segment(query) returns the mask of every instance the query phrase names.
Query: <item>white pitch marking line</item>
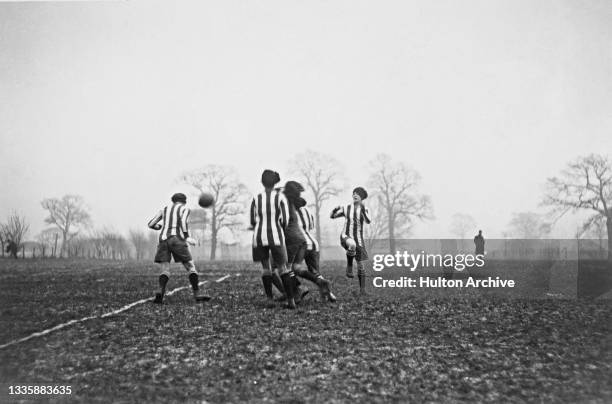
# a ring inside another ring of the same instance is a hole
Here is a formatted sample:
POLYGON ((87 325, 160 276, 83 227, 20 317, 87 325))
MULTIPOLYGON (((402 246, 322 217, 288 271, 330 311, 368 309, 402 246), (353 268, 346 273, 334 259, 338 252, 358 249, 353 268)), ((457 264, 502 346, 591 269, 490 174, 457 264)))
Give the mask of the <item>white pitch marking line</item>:
MULTIPOLYGON (((98 316, 88 316, 78 319, 74 319, 42 331, 33 333, 25 337, 0 345, 0 349, 2 349, 13 345, 27 341, 34 338, 43 336, 55 331, 62 329, 74 324, 97 318, 106 318, 123 312, 137 305, 139 305, 152 300, 152 298, 146 298, 133 302, 118 309, 98 316)), ((188 286, 185 286, 176 288, 166 293, 166 296, 172 295, 179 291, 188 288, 188 286)), ((230 277, 230 275, 226 275, 214 281, 218 283, 230 277)), ((200 287, 209 281, 204 281, 199 283, 200 287)))

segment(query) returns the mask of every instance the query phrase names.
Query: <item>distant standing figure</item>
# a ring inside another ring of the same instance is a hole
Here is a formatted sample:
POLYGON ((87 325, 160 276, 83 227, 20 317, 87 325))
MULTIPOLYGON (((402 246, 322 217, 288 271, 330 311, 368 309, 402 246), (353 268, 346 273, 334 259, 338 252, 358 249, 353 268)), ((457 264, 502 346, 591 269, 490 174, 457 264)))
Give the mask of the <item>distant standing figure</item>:
POLYGON ((482 235, 482 230, 479 230, 478 234, 474 238, 475 250, 475 254, 478 255, 484 255, 485 251, 485 241, 483 236, 482 235))

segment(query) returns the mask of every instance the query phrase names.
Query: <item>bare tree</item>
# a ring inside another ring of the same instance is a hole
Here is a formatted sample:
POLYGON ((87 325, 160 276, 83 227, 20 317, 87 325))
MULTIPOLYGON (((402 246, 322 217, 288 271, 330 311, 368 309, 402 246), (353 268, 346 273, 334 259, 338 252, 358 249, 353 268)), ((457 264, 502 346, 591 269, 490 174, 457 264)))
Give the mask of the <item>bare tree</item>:
POLYGON ((143 260, 146 250, 148 246, 148 242, 146 234, 142 231, 137 229, 131 229, 129 232, 129 239, 134 248, 135 254, 135 260, 143 260))
POLYGON ((395 237, 409 230, 414 224, 415 220, 422 220, 432 218, 433 214, 432 204, 429 196, 423 195, 419 192, 420 174, 402 162, 393 162, 390 156, 383 154, 378 154, 370 164, 372 172, 368 184, 377 197, 377 201, 383 210, 387 225, 390 252, 395 254, 396 248, 395 237))
POLYGON ((342 165, 336 159, 329 155, 317 152, 308 149, 306 152, 299 154, 290 162, 291 172, 299 176, 300 181, 303 182, 307 189, 311 191, 314 199, 310 202, 314 208, 315 226, 316 237, 321 245, 323 243, 320 222, 320 217, 323 204, 332 197, 337 195, 342 191, 342 187, 338 185, 338 182, 342 183, 344 178, 342 165))
POLYGON ((113 259, 122 260, 126 260, 131 258, 130 251, 130 246, 128 240, 121 234, 117 232, 113 232, 111 240, 111 246, 112 250, 111 257, 113 259))
POLYGON ((46 223, 54 225, 60 230, 62 237, 62 243, 60 251, 60 257, 63 256, 68 244, 78 233, 82 229, 90 225, 91 219, 82 197, 77 195, 66 195, 61 198, 50 198, 44 199, 41 203, 42 207, 48 211, 49 215, 45 220, 46 223))
POLYGON ((195 237, 197 234, 198 243, 203 242, 205 235, 207 231, 207 224, 209 220, 208 218, 207 209, 197 208, 192 210, 190 214, 188 219, 189 225, 193 232, 195 237))
POLYGON ((91 249, 92 243, 90 238, 81 234, 73 238, 67 247, 66 252, 67 257, 83 257, 87 256, 87 252, 91 249))
POLYGON ((593 222, 605 217, 608 237, 608 259, 612 262, 612 165, 608 156, 593 154, 587 156, 581 157, 568 164, 558 177, 552 177, 547 180, 547 190, 542 203, 553 208, 552 213, 558 219, 568 212, 576 212, 580 210, 588 210, 594 212, 584 225, 588 227, 593 222))
POLYGON ((532 212, 521 212, 517 213, 514 213, 509 225, 509 233, 518 238, 527 239, 538 239, 543 237, 550 233, 551 229, 551 224, 546 222, 543 215, 532 212))
POLYGON ((3 231, 8 247, 10 253, 13 258, 17 258, 17 254, 22 245, 23 239, 29 230, 29 225, 24 217, 19 215, 17 212, 13 211, 9 216, 6 223, 3 226, 3 231))
POLYGON ((85 239, 89 245, 94 248, 95 252, 94 254, 96 258, 104 259, 121 260, 130 258, 130 249, 129 244, 123 235, 109 228, 102 228, 104 229, 94 231, 91 236, 85 239))
POLYGON ((57 246, 57 241, 61 234, 58 228, 47 228, 40 232, 36 237, 37 240, 41 246, 42 250, 42 254, 44 257, 48 249, 51 257, 55 257, 56 252, 55 250, 57 246))
POLYGON ((450 229, 452 233, 457 236, 461 239, 465 239, 468 232, 473 231, 476 226, 476 222, 472 216, 468 214, 459 213, 455 213, 451 219, 451 224, 450 229))
POLYGON ((207 165, 201 169, 190 171, 180 176, 180 181, 190 185, 200 192, 211 192, 215 201, 212 207, 209 221, 211 238, 211 244, 210 259, 214 260, 216 256, 217 241, 219 231, 224 228, 232 230, 239 226, 244 222, 243 214, 244 215, 248 192, 246 186, 240 182, 234 169, 228 166, 212 165, 207 165))

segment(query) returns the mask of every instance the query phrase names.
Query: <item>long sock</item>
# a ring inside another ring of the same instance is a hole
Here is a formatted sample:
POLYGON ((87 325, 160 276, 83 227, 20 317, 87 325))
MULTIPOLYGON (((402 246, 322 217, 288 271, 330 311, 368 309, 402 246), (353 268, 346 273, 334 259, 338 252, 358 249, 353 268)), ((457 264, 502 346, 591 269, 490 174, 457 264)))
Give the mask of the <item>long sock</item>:
POLYGON ((298 278, 295 276, 293 276, 292 279, 293 290, 292 294, 294 298, 299 299, 300 288, 300 284, 298 278))
POLYGON ((350 255, 347 255, 347 266, 352 266, 353 264, 354 256, 350 255))
POLYGON ((285 292, 287 296, 288 300, 293 298, 294 296, 294 292, 295 288, 294 283, 294 277, 292 273, 289 273, 281 275, 281 277, 285 292))
POLYGON ((281 294, 285 294, 285 293, 282 280, 281 279, 281 278, 275 270, 272 275, 272 282, 273 284, 281 294))
POLYGON ((365 271, 363 267, 359 263, 358 272, 358 276, 360 288, 361 292, 365 290, 365 271))
POLYGON ((197 273, 190 273, 189 276, 189 281, 192 287, 192 290, 195 292, 199 290, 199 278, 197 273))
POLYGON ((271 299, 273 298, 273 292, 272 288, 273 284, 273 276, 269 274, 267 275, 262 275, 262 281, 264 288, 266 296, 271 299))
POLYGON ((169 278, 167 275, 163 274, 161 276, 160 274, 158 281, 159 281, 159 285, 161 290, 161 294, 164 295, 166 290, 166 286, 168 282, 169 278))

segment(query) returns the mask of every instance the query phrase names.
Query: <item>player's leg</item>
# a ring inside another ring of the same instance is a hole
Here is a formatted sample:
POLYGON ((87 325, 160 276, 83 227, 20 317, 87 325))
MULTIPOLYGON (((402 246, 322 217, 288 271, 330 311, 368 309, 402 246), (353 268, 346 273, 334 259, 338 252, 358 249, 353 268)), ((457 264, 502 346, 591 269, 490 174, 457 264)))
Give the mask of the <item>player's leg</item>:
POLYGON ((278 273, 278 269, 276 263, 272 260, 262 260, 262 281, 267 298, 271 300, 274 299, 273 286, 281 293, 281 296, 276 299, 278 301, 282 301, 286 300, 286 297, 282 281, 278 273))
POLYGON ((272 272, 270 267, 270 263, 269 259, 265 259, 261 261, 262 269, 261 278, 264 289, 266 296, 270 301, 274 298, 272 289, 273 285, 272 276, 272 272))
POLYGON ((166 239, 158 243, 157 251, 155 256, 154 261, 160 265, 160 274, 158 280, 160 291, 156 295, 153 301, 154 303, 159 304, 163 303, 163 299, 166 291, 166 289, 170 274, 170 262, 171 256, 166 239))
POLYGON ((361 261, 357 261, 357 269, 359 283, 360 291, 362 293, 366 292, 365 291, 365 270, 361 261))
POLYGON ((296 309, 295 297, 294 295, 296 286, 295 285, 295 276, 291 266, 294 256, 294 252, 291 248, 291 256, 285 246, 275 246, 271 248, 273 258, 277 265, 280 273, 280 275, 287 299, 287 307, 291 309, 296 309))
POLYGON ((306 251, 306 244, 305 242, 291 248, 293 257, 291 265, 291 268, 294 274, 294 285, 295 287, 294 292, 294 296, 296 304, 300 303, 306 296, 309 292, 309 289, 301 285, 297 276, 304 275, 303 278, 308 279, 312 281, 309 276, 308 270, 301 264, 304 260, 305 255, 306 251))
POLYGON ((349 279, 354 277, 353 272, 353 263, 356 253, 356 244, 353 239, 349 237, 343 236, 341 239, 341 244, 346 251, 347 260, 346 275, 349 279))
MULTIPOLYGON (((274 300, 280 302, 288 300, 287 299, 282 281, 282 280, 279 274, 279 269, 277 265, 272 260, 271 268, 272 266, 272 278, 274 286, 278 289, 281 295, 274 300)), ((297 277, 294 277, 294 283, 295 289, 293 294, 295 299, 296 303, 304 297, 308 292, 308 289, 302 287, 297 277)))
POLYGON ((365 293, 366 271, 365 273, 364 263, 368 258, 367 252, 363 246, 358 246, 356 254, 357 266, 357 270, 360 289, 360 293, 365 293))
POLYGON ((319 286, 319 290, 322 300, 328 300, 334 302, 337 300, 334 294, 330 291, 331 286, 330 282, 322 276, 319 269, 320 255, 318 251, 314 250, 307 250, 305 254, 304 259, 306 265, 308 269, 308 273, 314 278, 314 282, 319 286))
POLYGON ((191 285, 193 296, 196 302, 208 301, 211 298, 208 294, 199 292, 199 275, 197 271, 186 241, 182 240, 177 237, 171 237, 168 241, 169 248, 171 252, 175 262, 181 262, 184 267, 188 272, 188 278, 191 285))
POLYGON ((199 302, 206 301, 210 300, 211 298, 206 292, 200 293, 199 291, 200 287, 199 282, 199 275, 194 264, 193 260, 187 262, 183 262, 183 265, 188 272, 189 273, 188 277, 190 285, 191 285, 193 294, 195 301, 199 302))
POLYGON ((274 286, 281 293, 280 297, 275 300, 282 301, 286 300, 286 296, 280 275, 279 276, 278 266, 272 257, 270 261, 271 275, 271 281, 274 286))
MULTIPOLYGON (((270 251, 269 247, 265 246, 254 246, 252 250, 253 261, 261 263, 261 278, 264 289, 265 294, 268 299, 273 299, 273 295, 272 286, 275 284, 281 282, 275 282, 273 271, 272 269, 273 265, 270 260, 270 251)), ((282 292, 282 286, 281 288, 281 294, 282 292)))
POLYGON ((315 271, 317 270, 312 270, 314 262, 314 257, 313 255, 314 251, 310 250, 306 250, 304 254, 304 261, 306 265, 306 269, 303 265, 294 266, 294 271, 296 275, 312 282, 318 286, 321 287, 322 276, 315 271))
POLYGON ((253 251, 253 258, 258 260, 261 264, 261 278, 264 289, 265 295, 269 300, 273 299, 273 293, 272 289, 273 283, 273 279, 270 260, 269 255, 269 249, 266 247, 256 247, 253 251))
POLYGON ((157 304, 163 303, 163 299, 165 295, 167 285, 169 278, 170 272, 169 267, 170 269, 170 262, 164 262, 160 264, 160 274, 158 280, 160 291, 157 293, 153 302, 157 304))

